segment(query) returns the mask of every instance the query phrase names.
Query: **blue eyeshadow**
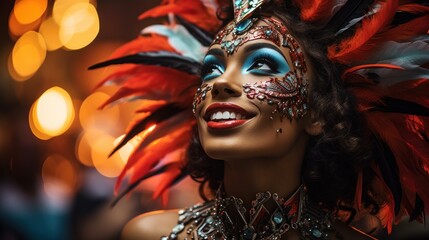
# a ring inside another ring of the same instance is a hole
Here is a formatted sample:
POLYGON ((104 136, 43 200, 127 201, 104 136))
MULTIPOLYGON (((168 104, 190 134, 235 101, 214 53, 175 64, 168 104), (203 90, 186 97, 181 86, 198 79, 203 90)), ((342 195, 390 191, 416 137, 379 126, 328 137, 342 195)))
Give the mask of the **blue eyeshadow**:
POLYGON ((285 58, 281 53, 273 49, 267 48, 262 48, 254 51, 247 56, 242 66, 242 70, 243 74, 246 73, 250 73, 258 75, 284 75, 291 70, 285 58), (272 71, 261 69, 255 69, 251 67, 258 62, 264 62, 272 68, 272 71))

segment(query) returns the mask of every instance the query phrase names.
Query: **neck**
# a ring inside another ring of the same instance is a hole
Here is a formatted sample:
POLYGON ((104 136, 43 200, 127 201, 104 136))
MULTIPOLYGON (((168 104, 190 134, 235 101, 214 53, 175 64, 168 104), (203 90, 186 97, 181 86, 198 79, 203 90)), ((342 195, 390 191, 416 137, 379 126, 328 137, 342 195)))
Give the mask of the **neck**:
POLYGON ((229 161, 225 162, 224 175, 224 183, 225 193, 229 196, 234 196, 243 200, 245 206, 250 206, 251 201, 254 200, 257 193, 268 191, 272 193, 276 193, 280 196, 287 198, 294 193, 301 184, 301 170, 304 148, 300 153, 300 158, 261 159, 250 159, 235 161, 229 161))

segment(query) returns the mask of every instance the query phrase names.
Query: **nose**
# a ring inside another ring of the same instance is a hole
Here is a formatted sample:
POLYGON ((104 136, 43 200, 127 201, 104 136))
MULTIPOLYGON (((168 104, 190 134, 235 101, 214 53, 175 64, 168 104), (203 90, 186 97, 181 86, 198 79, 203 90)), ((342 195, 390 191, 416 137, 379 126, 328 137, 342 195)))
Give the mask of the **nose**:
POLYGON ((214 82, 211 92, 213 98, 219 98, 240 97, 242 93, 242 86, 234 82, 229 81, 226 79, 222 78, 214 82))

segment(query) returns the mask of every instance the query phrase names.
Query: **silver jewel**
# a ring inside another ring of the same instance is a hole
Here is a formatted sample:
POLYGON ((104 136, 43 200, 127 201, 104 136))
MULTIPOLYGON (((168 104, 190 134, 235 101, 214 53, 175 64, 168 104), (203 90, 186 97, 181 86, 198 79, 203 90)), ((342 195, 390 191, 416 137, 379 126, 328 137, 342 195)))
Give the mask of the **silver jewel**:
POLYGON ((214 200, 179 211, 180 216, 189 216, 180 219, 168 237, 162 237, 161 240, 176 240, 178 235, 183 232, 183 239, 232 240, 237 240, 241 239, 246 240, 268 240, 281 239, 283 235, 291 229, 299 229, 303 239, 318 240, 324 240, 329 238, 334 231, 332 224, 334 217, 333 213, 328 213, 313 205, 307 198, 305 193, 305 189, 302 185, 289 199, 285 200, 277 195, 266 192, 257 194, 256 199, 251 203, 252 208, 248 211, 244 208, 242 200, 234 197, 223 197, 220 195, 214 200))

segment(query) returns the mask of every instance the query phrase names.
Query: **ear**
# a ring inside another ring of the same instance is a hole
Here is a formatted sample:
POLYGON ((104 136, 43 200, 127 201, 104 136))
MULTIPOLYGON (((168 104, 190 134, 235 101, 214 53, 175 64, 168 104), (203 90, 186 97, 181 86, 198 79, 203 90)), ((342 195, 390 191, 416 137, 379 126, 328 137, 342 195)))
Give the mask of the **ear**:
POLYGON ((308 135, 315 136, 322 134, 323 130, 324 123, 323 122, 321 119, 316 119, 313 114, 309 114, 309 116, 306 122, 305 128, 304 128, 308 135))

